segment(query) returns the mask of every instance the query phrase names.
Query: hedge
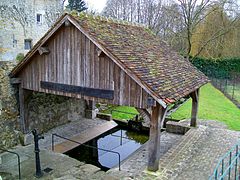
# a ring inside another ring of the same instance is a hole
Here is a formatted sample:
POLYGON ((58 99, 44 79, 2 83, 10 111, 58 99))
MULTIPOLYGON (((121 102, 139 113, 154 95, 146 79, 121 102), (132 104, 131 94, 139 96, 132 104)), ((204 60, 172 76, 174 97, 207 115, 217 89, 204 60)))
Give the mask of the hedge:
POLYGON ((240 73, 240 58, 235 58, 217 59, 210 59, 204 58, 196 57, 193 59, 191 59, 192 64, 208 76, 211 77, 222 79, 226 78, 230 78, 231 74, 234 73, 240 73))

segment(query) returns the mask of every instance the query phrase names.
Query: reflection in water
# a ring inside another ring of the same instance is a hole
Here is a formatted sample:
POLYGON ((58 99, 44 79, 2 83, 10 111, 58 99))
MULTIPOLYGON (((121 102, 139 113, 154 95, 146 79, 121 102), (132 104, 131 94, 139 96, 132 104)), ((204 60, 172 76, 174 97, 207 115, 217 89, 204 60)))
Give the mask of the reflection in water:
MULTIPOLYGON (((109 150, 120 153, 120 160, 122 161, 125 159, 140 147, 144 143, 148 140, 148 136, 146 135, 131 131, 123 129, 116 128, 105 133, 99 137, 96 138, 86 143, 85 144, 106 150, 109 150)), ((113 167, 118 166, 118 155, 115 153, 107 152, 102 150, 91 148, 82 145, 66 153, 69 156, 84 162, 87 163, 95 165, 99 167, 103 170, 107 170, 113 167)))

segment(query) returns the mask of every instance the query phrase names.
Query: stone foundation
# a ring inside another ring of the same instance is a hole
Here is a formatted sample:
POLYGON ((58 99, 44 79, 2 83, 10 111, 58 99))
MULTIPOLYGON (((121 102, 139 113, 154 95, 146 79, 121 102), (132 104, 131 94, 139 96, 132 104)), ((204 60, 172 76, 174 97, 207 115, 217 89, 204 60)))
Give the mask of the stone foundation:
POLYGON ((181 124, 178 122, 172 121, 168 121, 166 124, 166 131, 170 133, 180 134, 184 135, 190 128, 190 127, 189 125, 185 125, 181 124))

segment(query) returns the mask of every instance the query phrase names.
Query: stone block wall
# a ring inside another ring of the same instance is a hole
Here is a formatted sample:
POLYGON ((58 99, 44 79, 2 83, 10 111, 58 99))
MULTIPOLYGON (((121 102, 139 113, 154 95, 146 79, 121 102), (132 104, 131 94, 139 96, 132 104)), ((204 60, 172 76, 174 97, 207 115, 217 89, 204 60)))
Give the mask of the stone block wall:
POLYGON ((14 94, 15 94, 14 90, 11 86, 9 82, 9 78, 8 75, 11 70, 14 66, 14 64, 9 62, 1 62, 0 60, 0 148, 8 148, 13 146, 19 143, 19 135, 18 131, 16 131, 18 128, 17 119, 18 121, 19 114, 17 106, 17 102, 14 94))
POLYGON ((50 129, 55 127, 66 123, 70 121, 79 120, 85 115, 85 101, 82 99, 76 99, 67 97, 48 94, 42 93, 34 93, 28 97, 28 108, 27 106, 28 111, 27 116, 28 126, 29 130, 36 128, 41 132, 46 132, 50 129))

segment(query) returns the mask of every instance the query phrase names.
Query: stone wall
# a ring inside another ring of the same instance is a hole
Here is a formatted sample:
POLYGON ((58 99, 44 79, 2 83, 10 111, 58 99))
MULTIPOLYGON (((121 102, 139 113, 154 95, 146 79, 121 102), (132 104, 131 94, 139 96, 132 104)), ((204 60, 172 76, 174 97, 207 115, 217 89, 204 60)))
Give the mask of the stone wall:
POLYGON ((18 131, 15 130, 18 129, 17 123, 19 112, 18 113, 17 103, 16 99, 14 95, 14 89, 10 86, 8 74, 10 71, 14 66, 14 64, 7 62, 1 62, 0 60, 0 148, 8 148, 13 146, 19 143, 19 135, 18 131))
MULTIPOLYGON (((52 128, 66 123, 69 121, 79 120, 85 116, 85 112, 86 104, 83 99, 78 99, 70 98, 62 96, 58 96, 50 94, 31 92, 27 99, 27 122, 29 130, 36 128, 41 132, 45 132, 52 128)), ((20 120, 18 108, 19 107, 16 96, 17 92, 17 88, 13 88, 10 84, 10 80, 8 75, 11 70, 16 64, 9 62, 0 61, 0 148, 9 148, 14 146, 23 141, 23 134, 20 132, 19 121, 20 120)))
POLYGON ((8 61, 15 60, 18 53, 26 54, 29 50, 25 50, 24 43, 25 39, 28 40, 32 40, 32 45, 34 45, 48 30, 51 26, 56 20, 63 12, 63 6, 61 0, 19 0, 21 1, 11 0, 5 1, 1 0, 0 3, 1 6, 7 6, 12 7, 15 5, 17 9, 22 11, 14 16, 19 16, 20 18, 10 16, 8 11, 3 13, 5 14, 0 17, 0 48, 4 49, 0 54, 0 60, 8 61), (37 14, 41 14, 41 23, 37 22, 37 14), (26 22, 20 19, 26 19, 26 22), (15 20, 14 18, 18 19, 20 20, 15 20))
POLYGON ((82 99, 75 99, 67 97, 48 94, 42 93, 33 93, 28 99, 28 112, 27 117, 29 126, 29 130, 36 128, 41 132, 46 132, 50 129, 57 126, 64 124, 70 121, 78 120, 85 116, 85 101, 82 99))

